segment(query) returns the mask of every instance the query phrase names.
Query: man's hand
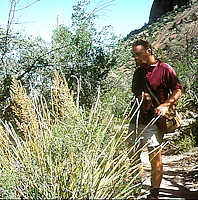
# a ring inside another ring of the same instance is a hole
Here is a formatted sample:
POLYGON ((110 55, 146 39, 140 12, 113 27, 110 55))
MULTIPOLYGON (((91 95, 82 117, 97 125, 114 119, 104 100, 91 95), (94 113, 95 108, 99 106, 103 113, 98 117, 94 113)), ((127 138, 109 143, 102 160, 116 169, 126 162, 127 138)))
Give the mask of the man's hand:
POLYGON ((163 116, 168 112, 169 108, 170 107, 166 104, 161 104, 156 108, 155 108, 154 112, 156 113, 154 114, 160 115, 161 114, 163 116))
POLYGON ((177 89, 175 90, 174 90, 172 95, 171 96, 168 100, 161 104, 154 110, 155 114, 159 115, 161 114, 163 116, 167 113, 170 107, 178 100, 182 93, 182 90, 181 89, 177 89))

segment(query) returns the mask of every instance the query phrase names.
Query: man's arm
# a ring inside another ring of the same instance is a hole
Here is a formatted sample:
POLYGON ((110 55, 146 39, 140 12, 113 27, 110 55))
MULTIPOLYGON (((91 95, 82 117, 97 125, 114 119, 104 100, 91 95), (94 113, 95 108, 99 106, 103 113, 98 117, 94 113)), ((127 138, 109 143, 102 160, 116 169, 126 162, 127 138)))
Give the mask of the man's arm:
POLYGON ((160 114, 165 115, 165 114, 172 105, 179 99, 182 94, 182 90, 180 89, 176 89, 176 91, 175 89, 169 99, 165 101, 165 102, 161 104, 156 108, 155 109, 155 114, 159 114, 158 115, 160 114))

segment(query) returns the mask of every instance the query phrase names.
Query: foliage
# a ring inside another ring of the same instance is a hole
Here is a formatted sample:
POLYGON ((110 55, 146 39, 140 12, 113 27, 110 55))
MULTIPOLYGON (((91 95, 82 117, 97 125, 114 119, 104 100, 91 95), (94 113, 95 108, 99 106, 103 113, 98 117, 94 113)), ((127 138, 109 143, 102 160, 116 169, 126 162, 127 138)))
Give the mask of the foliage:
POLYGON ((106 78, 108 73, 110 69, 114 68, 116 63, 116 56, 112 53, 117 44, 117 37, 110 32, 110 27, 104 27, 100 32, 96 29, 94 21, 96 17, 95 12, 88 12, 87 8, 89 4, 89 1, 79 1, 77 5, 73 7, 74 11, 72 15, 72 23, 71 27, 69 27, 62 25, 57 28, 54 32, 52 39, 53 48, 58 50, 53 52, 53 56, 55 64, 60 71, 64 73, 69 86, 72 90, 77 91, 77 86, 76 77, 80 82, 80 103, 90 107, 90 105, 94 98, 96 98, 96 92, 98 88, 102 86, 102 81, 106 78))
POLYGON ((197 132, 198 126, 198 120, 196 117, 195 121, 191 126, 192 134, 194 138, 195 144, 197 147, 198 145, 198 136, 197 132))
POLYGON ((1 157, 0 182, 1 198, 71 198, 69 199, 84 198, 102 199, 111 198, 125 198, 132 197, 139 186, 135 184, 137 167, 134 163, 133 157, 129 159, 128 154, 130 149, 126 148, 123 144, 126 139, 126 129, 123 128, 124 120, 118 129, 113 131, 112 127, 115 126, 113 116, 109 110, 102 110, 99 99, 87 115, 74 103, 69 91, 66 80, 59 76, 55 71, 54 82, 52 88, 52 111, 49 111, 48 106, 43 98, 31 99, 27 96, 25 91, 15 79, 12 83, 12 96, 15 100, 13 107, 17 115, 23 114, 21 121, 17 123, 19 129, 23 128, 24 137, 23 138, 16 134, 10 123, 5 123, 1 122, 0 131, 0 151, 1 157), (27 121, 25 116, 29 116, 29 121, 27 121), (33 126, 36 120, 38 126, 33 126), (20 103, 20 109, 17 108, 20 103))
POLYGON ((107 78, 103 81, 103 85, 101 88, 101 95, 102 93, 101 99, 103 103, 103 109, 104 107, 105 109, 106 105, 111 105, 111 109, 113 114, 119 119, 122 119, 126 113, 125 114, 125 109, 130 106, 130 102, 133 97, 133 95, 131 89, 132 77, 135 67, 134 59, 132 59, 131 49, 132 48, 124 43, 123 44, 123 40, 120 40, 116 48, 115 48, 113 53, 116 58, 116 68, 113 69, 109 71, 107 78), (113 101, 112 103, 112 99, 113 97, 113 101))
POLYGON ((49 46, 40 38, 33 39, 30 37, 25 37, 18 33, 10 32, 9 35, 2 29, 0 31, 0 44, 3 46, 0 49, 0 58, 1 56, 0 63, 0 94, 1 108, 0 117, 10 121, 10 95, 9 91, 11 82, 11 77, 14 76, 18 80, 20 80, 23 85, 28 89, 29 89, 28 93, 30 93, 32 88, 34 88, 34 91, 40 92, 44 92, 49 84, 53 68, 50 61, 49 52, 49 46), (6 44, 5 37, 9 41, 6 44))
MULTIPOLYGON (((1 79, 0 84, 0 91, 1 109, 0 116, 6 120, 11 120, 10 98, 9 90, 12 76, 19 80, 23 86, 27 89, 27 93, 33 96, 41 94, 45 96, 47 101, 50 99, 50 87, 52 78, 53 70, 56 69, 64 73, 70 89, 77 95, 77 87, 80 86, 80 104, 90 107, 92 102, 97 95, 97 89, 102 86, 102 82, 107 76, 109 70, 115 67, 117 58, 113 51, 117 45, 118 38, 110 32, 111 27, 105 27, 100 31, 97 30, 95 26, 96 12, 103 7, 108 6, 109 0, 99 6, 102 6, 92 11, 87 10, 90 2, 86 0, 87 1, 78 1, 77 5, 73 7, 72 22, 71 28, 63 25, 59 26, 54 32, 52 39, 52 44, 48 44, 40 38, 25 37, 25 36, 19 33, 15 33, 11 28, 11 23, 6 30, 0 28, 0 75, 1 79)), ((14 9, 12 7, 10 12, 14 15, 14 9)))
POLYGON ((130 101, 131 101, 133 95, 131 91, 131 74, 120 73, 118 70, 111 70, 106 80, 105 81, 106 88, 102 90, 103 94, 101 100, 103 103, 103 108, 106 108, 110 103, 112 112, 117 118, 122 119, 125 111, 126 107, 130 105, 130 101), (113 103, 112 101, 113 98, 113 103))
POLYGON ((174 48, 170 48, 169 51, 170 55, 169 58, 172 62, 179 77, 182 83, 187 101, 183 102, 183 106, 184 104, 186 108, 189 108, 198 104, 198 100, 197 96, 198 90, 197 91, 198 85, 197 76, 198 70, 197 65, 198 61, 197 56, 197 48, 198 42, 194 42, 186 45, 189 45, 189 48, 181 47, 179 43, 174 44, 174 48), (179 52, 176 50, 180 48, 179 52), (188 49, 191 48, 191 50, 188 49))
POLYGON ((180 135, 174 138, 170 141, 170 143, 167 148, 168 148, 168 150, 167 154, 170 155, 174 155, 181 154, 187 152, 195 146, 195 137, 192 133, 192 129, 188 128, 184 130, 180 133, 180 135))

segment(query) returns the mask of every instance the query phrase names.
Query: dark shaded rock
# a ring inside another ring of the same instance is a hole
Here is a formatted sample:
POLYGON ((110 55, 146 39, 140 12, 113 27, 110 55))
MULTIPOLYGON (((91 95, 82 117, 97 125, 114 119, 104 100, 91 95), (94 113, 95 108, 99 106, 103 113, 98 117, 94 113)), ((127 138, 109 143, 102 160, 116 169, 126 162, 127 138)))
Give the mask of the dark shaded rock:
POLYGON ((154 0, 154 1, 151 8, 149 19, 149 23, 151 23, 155 21, 163 15, 170 11, 173 11, 176 6, 179 7, 186 6, 190 4, 191 2, 191 0, 154 0))

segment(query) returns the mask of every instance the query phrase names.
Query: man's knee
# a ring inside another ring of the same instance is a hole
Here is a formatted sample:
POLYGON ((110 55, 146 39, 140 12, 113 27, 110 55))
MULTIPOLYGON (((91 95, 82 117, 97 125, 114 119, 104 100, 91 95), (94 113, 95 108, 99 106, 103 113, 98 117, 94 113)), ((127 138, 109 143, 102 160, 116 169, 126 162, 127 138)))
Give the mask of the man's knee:
POLYGON ((159 147, 155 150, 150 151, 149 159, 151 164, 151 165, 155 165, 157 168, 159 164, 159 168, 161 164, 162 166, 162 151, 161 147, 159 147))

